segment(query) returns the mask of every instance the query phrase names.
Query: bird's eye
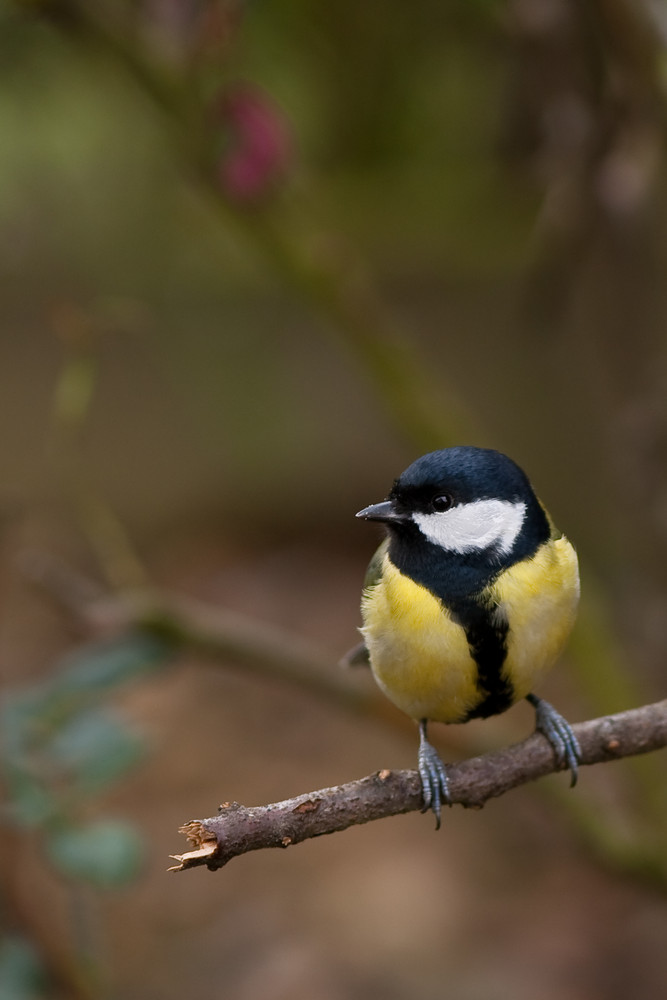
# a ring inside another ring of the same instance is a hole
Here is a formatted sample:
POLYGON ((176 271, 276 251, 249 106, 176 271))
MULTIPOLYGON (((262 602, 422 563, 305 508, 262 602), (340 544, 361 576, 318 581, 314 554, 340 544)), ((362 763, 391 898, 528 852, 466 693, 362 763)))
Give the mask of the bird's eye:
POLYGON ((448 495, 442 495, 435 497, 432 501, 432 507, 435 512, 443 512, 451 508, 453 502, 451 497, 448 495))

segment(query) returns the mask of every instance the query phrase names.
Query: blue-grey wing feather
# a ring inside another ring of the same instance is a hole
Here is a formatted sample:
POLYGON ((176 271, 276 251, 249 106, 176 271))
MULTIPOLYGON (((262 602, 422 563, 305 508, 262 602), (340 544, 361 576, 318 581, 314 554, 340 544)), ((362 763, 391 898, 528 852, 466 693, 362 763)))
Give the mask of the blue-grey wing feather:
MULTIPOLYGON (((375 552, 367 568, 363 584, 364 592, 379 582, 381 576, 383 560, 389 545, 389 540, 385 539, 375 552)), ((340 662, 340 666, 347 667, 369 666, 370 662, 368 650, 363 640, 347 652, 340 662)))

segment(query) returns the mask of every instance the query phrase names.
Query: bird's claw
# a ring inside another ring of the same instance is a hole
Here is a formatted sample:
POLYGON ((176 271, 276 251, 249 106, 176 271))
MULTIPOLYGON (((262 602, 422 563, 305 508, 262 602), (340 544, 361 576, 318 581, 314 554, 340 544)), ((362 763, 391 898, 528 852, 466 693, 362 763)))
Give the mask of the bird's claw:
POLYGON ((436 818, 436 830, 441 827, 441 809, 443 804, 451 805, 449 782, 445 767, 435 749, 426 738, 425 731, 425 724, 421 729, 421 736, 418 757, 418 768, 422 784, 423 800, 422 812, 432 810, 436 818))
POLYGON ((556 761, 561 766, 566 766, 571 772, 571 787, 576 786, 578 775, 578 767, 581 760, 581 748, 571 726, 550 703, 532 694, 527 696, 527 700, 534 706, 536 714, 536 730, 544 735, 553 749, 556 761))

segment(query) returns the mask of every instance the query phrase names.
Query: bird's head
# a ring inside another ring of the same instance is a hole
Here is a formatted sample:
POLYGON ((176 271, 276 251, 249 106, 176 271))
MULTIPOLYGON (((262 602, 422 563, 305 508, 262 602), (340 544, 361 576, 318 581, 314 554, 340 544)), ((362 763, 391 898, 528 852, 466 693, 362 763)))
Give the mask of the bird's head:
POLYGON ((528 544, 531 549, 550 536, 548 520, 525 473, 510 458, 495 450, 466 446, 459 446, 426 454, 409 466, 395 482, 386 500, 358 511, 357 517, 386 523, 391 535, 409 542, 424 539, 448 553, 463 555, 485 554, 503 562, 528 544))

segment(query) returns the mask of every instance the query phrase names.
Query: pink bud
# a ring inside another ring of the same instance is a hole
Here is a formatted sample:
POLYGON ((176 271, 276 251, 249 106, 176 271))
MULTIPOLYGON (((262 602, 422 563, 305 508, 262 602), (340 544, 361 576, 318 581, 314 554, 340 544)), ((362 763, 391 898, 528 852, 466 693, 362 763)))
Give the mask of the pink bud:
POLYGON ((268 95, 258 88, 250 85, 238 85, 226 93, 219 106, 218 113, 226 128, 228 144, 219 161, 219 177, 225 194, 234 202, 255 203, 275 190, 279 181, 284 178, 292 157, 292 141, 286 118, 268 95))

